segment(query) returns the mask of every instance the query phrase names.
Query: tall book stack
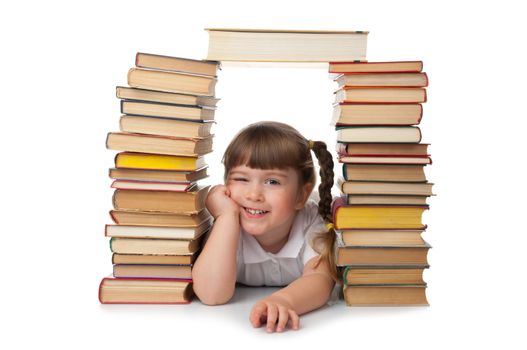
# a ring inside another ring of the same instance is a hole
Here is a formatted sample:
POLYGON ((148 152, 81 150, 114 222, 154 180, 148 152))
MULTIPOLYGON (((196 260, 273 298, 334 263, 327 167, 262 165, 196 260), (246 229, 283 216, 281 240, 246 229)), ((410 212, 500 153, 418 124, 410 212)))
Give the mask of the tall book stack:
POLYGON ((427 144, 421 143, 421 131, 418 126, 423 114, 422 104, 426 101, 427 74, 422 71, 422 62, 376 62, 330 63, 330 74, 338 74, 335 79, 339 86, 335 94, 334 114, 332 123, 337 129, 337 151, 342 168, 343 176, 338 182, 343 196, 335 201, 333 210, 334 220, 338 238, 337 265, 343 269, 343 294, 348 306, 428 305, 425 292, 426 284, 423 279, 423 270, 428 268, 427 257, 429 246, 421 236, 426 227, 422 222, 422 213, 429 208, 426 201, 432 194, 432 184, 427 181, 424 170, 425 166, 431 163, 427 144))
POLYGON ((198 181, 207 177, 207 165, 203 156, 212 151, 212 139, 211 128, 218 99, 214 97, 218 62, 197 60, 138 53, 135 67, 128 72, 128 87, 117 87, 117 96, 121 101, 120 131, 108 133, 106 144, 108 149, 120 151, 115 158, 115 165, 108 173, 113 180, 113 209, 110 213, 114 223, 106 226, 105 233, 110 239, 110 246, 112 251, 113 275, 102 280, 99 290, 99 298, 102 303, 189 303, 192 297, 191 269, 201 246, 201 239, 211 226, 211 218, 204 203, 208 187, 198 185, 198 181))

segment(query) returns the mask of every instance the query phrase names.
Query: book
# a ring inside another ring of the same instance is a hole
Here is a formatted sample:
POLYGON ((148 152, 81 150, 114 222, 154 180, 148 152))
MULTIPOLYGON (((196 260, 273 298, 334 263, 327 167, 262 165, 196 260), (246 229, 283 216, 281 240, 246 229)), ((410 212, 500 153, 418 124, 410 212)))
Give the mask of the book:
POLYGON ((112 237, 110 240, 110 248, 113 253, 126 254, 160 255, 181 255, 190 254, 196 252, 200 247, 201 242, 200 239, 194 240, 159 239, 131 238, 112 237))
POLYGON ((192 278, 190 265, 139 265, 135 264, 131 265, 121 264, 116 264, 113 268, 113 276, 119 278, 160 278, 183 279, 187 280, 192 278))
POLYGON ((211 216, 207 210, 204 209, 198 212, 180 213, 145 212, 141 211, 111 210, 110 215, 112 219, 116 224, 123 225, 158 226, 198 227, 205 221, 211 220, 211 216))
POLYGON ((329 73, 359 73, 382 72, 384 73, 389 72, 421 72, 423 68, 423 61, 397 61, 393 62, 329 62, 329 73))
POLYGON ((125 168, 109 168, 109 177, 113 179, 143 181, 173 182, 194 182, 208 177, 207 171, 207 167, 204 167, 195 171, 182 171, 160 170, 125 168))
POLYGON ((160 70, 164 70, 182 72, 212 76, 216 76, 219 63, 220 62, 199 60, 186 58, 166 56, 162 55, 144 53, 138 52, 136 55, 136 59, 135 63, 136 67, 160 70))
POLYGON ((199 106, 216 107, 219 100, 213 97, 174 93, 151 90, 127 87, 117 86, 116 89, 116 97, 120 99, 139 101, 143 101, 184 105, 199 106))
POLYGON ((120 189, 146 190, 161 191, 165 191, 184 192, 191 191, 198 185, 194 182, 164 182, 146 181, 124 180, 116 180, 112 183, 111 188, 120 189))
POLYGON ((365 267, 347 266, 343 273, 343 281, 345 285, 370 285, 374 284, 381 285, 391 284, 406 285, 424 285, 423 275, 424 269, 429 267, 425 265, 426 266, 413 266, 395 267, 391 266, 377 267, 365 267))
POLYGON ((414 164, 423 165, 431 164, 432 162, 431 157, 392 157, 370 156, 372 157, 364 156, 339 156, 338 160, 342 163, 365 164, 386 164, 399 165, 403 164, 410 165, 414 164))
POLYGON ((340 87, 350 86, 351 87, 426 87, 428 84, 428 78, 426 73, 392 73, 377 72, 373 73, 362 73, 342 74, 334 79, 340 87))
POLYGON ((395 88, 389 87, 343 87, 335 92, 335 103, 423 103, 427 101, 426 89, 422 88, 402 87, 395 88))
POLYGON ((373 127, 359 126, 349 126, 345 127, 336 127, 337 135, 337 142, 346 143, 358 143, 362 142, 367 143, 419 143, 421 140, 421 132, 418 127, 408 126, 377 126, 373 127))
POLYGON ((208 28, 209 44, 207 59, 222 61, 302 62, 318 62, 366 60, 367 31, 318 31, 284 30, 236 29, 228 29, 208 28))
POLYGON ((108 277, 101 281, 99 289, 99 301, 103 304, 187 304, 191 301, 193 294, 191 280, 159 279, 120 278, 108 277))
POLYGON ((363 230, 357 229, 355 230, 342 230, 337 233, 340 237, 344 246, 398 246, 419 245, 423 245, 424 241, 421 236, 423 229, 413 230, 389 229, 371 229, 363 230))
POLYGON ((412 156, 419 157, 425 157, 429 156, 428 149, 429 144, 421 143, 366 143, 346 143, 338 142, 336 148, 338 155, 361 156, 404 156, 408 157, 412 156))
POLYGON ((422 215, 424 211, 428 209, 428 206, 397 206, 363 205, 345 205, 345 198, 339 197, 334 201, 332 211, 335 228, 341 230, 350 229, 423 229, 426 227, 422 222, 422 215))
POLYGON ((131 115, 169 118, 189 120, 197 121, 214 120, 214 115, 215 109, 210 107, 191 106, 174 104, 160 103, 141 101, 121 100, 121 113, 131 115))
POLYGON ((212 137, 199 139, 193 138, 175 137, 116 132, 109 132, 107 138, 106 143, 106 147, 113 150, 133 152, 183 156, 192 157, 197 157, 212 152, 212 137))
POLYGON ((376 194, 383 195, 401 195, 424 196, 432 196, 432 183, 424 182, 419 183, 407 182, 388 182, 366 181, 345 181, 341 178, 338 180, 341 190, 345 194, 363 194, 372 195, 376 194))
POLYGON ((127 115, 123 115, 120 119, 120 131, 127 133, 135 133, 175 137, 205 138, 211 136, 211 128, 214 122, 202 122, 182 120, 178 120, 169 118, 153 117, 147 117, 127 115))
POLYGON ((199 238, 210 226, 210 222, 205 220, 202 224, 196 227, 171 227, 149 226, 127 225, 106 225, 105 230, 105 236, 110 237, 141 238, 179 239, 184 239, 189 240, 199 238))
POLYGON ((409 205, 426 206, 428 196, 390 195, 347 195, 347 204, 368 205, 409 205))
POLYGON ((345 285, 343 288, 343 292, 345 301, 348 306, 429 306, 428 302, 426 298, 426 285, 382 285, 360 286, 353 286, 345 285))
POLYGON ((149 211, 164 212, 179 213, 198 212, 205 208, 205 199, 210 186, 198 188, 196 191, 186 192, 151 191, 141 190, 115 190, 113 197, 113 205, 115 210, 126 210, 149 211))
POLYGON ((426 182, 426 176, 424 172, 424 165, 375 164, 349 163, 342 166, 343 172, 343 179, 347 181, 372 181, 395 182, 426 182))
POLYGON ((166 71, 150 70, 139 68, 133 68, 129 70, 127 80, 130 87, 177 93, 182 93, 203 96, 214 96, 215 90, 216 79, 213 77, 176 72, 166 71))
POLYGON ((422 117, 423 109, 421 104, 391 104, 339 104, 334 106, 333 115, 331 125, 337 126, 352 125, 418 125, 422 117))
POLYGON ((155 265, 186 265, 193 264, 197 256, 197 253, 190 254, 184 255, 153 255, 131 254, 124 254, 112 253, 112 264, 122 264, 155 265))
POLYGON ((430 245, 426 244, 419 246, 395 246, 391 247, 385 246, 376 247, 372 246, 338 246, 336 261, 337 266, 364 266, 384 266, 388 265, 393 266, 407 265, 411 266, 418 265, 428 265, 427 256, 430 245))
POLYGON ((120 168, 153 169, 158 170, 192 171, 198 170, 202 168, 206 165, 205 161, 203 157, 193 157, 177 156, 163 155, 139 153, 122 152, 115 155, 115 167, 120 168))

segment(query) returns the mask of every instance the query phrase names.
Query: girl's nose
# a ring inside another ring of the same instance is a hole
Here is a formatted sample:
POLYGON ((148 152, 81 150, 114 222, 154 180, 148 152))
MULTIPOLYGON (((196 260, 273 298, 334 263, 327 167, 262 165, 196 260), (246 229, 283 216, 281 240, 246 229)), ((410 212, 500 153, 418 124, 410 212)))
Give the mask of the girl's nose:
POLYGON ((263 194, 262 187, 260 184, 254 183, 249 185, 246 192, 246 197, 248 200, 255 201, 262 201, 263 199, 263 194))

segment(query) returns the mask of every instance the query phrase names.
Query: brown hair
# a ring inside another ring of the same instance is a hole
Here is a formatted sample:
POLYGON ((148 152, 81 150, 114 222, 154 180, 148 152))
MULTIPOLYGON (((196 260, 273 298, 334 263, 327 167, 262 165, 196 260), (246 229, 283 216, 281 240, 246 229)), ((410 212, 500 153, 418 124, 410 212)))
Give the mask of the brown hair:
MULTIPOLYGON (((318 188, 320 199, 318 206, 319 213, 327 224, 332 222, 331 206, 332 202, 331 190, 334 179, 332 155, 328 151, 325 143, 320 141, 309 141, 305 138, 294 128, 284 123, 266 121, 252 124, 241 130, 234 138, 225 151, 222 162, 225 166, 224 180, 226 180, 231 169, 237 166, 244 165, 257 169, 275 169, 292 168, 297 170, 299 175, 299 188, 303 188, 307 184, 314 185, 316 181, 313 161, 310 150, 314 152, 319 162, 321 183, 318 188)), ((315 239, 315 246, 319 247, 320 258, 314 267, 317 267, 322 260, 327 262, 334 280, 340 282, 340 277, 337 271, 334 252, 335 236, 335 230, 331 229, 325 232, 321 232, 315 239)))

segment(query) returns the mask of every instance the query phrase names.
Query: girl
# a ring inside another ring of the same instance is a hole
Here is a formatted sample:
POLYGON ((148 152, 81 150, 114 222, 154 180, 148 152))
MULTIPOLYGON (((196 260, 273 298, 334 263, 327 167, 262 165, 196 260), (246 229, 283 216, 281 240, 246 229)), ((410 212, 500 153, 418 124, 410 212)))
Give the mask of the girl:
POLYGON ((254 286, 287 286, 256 303, 250 312, 250 321, 255 328, 266 322, 268 332, 283 331, 289 320, 294 330, 299 328, 299 315, 321 307, 328 301, 335 283, 338 279, 334 259, 333 245, 335 238, 331 222, 331 189, 333 185, 333 159, 323 142, 307 140, 295 129, 285 124, 276 122, 261 122, 247 126, 232 140, 223 157, 225 168, 224 178, 225 184, 213 187, 207 197, 206 206, 215 219, 210 235, 192 270, 193 285, 195 293, 203 303, 210 305, 224 304, 233 297, 236 282, 254 286), (318 204, 308 199, 315 184, 315 175, 311 151, 317 156, 320 166, 321 183, 318 188, 321 199, 318 204), (311 243, 316 244, 316 251, 312 248, 311 243))

